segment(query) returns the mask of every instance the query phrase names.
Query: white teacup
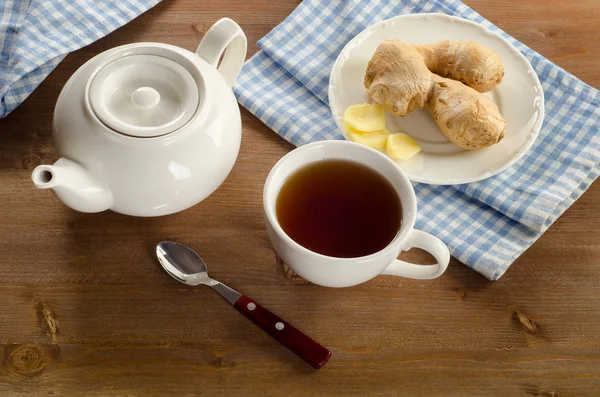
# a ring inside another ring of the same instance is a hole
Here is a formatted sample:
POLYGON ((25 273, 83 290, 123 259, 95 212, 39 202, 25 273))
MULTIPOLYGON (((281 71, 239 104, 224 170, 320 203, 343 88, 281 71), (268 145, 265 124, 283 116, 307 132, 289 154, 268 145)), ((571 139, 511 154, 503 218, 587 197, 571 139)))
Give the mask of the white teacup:
POLYGON ((290 152, 279 161, 271 171, 264 186, 263 199, 266 227, 272 243, 277 253, 287 265, 303 278, 315 284, 331 287, 344 287, 356 285, 369 280, 380 274, 392 275, 417 279, 431 279, 439 277, 447 268, 450 256, 448 249, 442 241, 427 233, 414 229, 417 208, 414 190, 408 178, 396 164, 381 152, 353 142, 329 140, 317 142, 303 146, 290 152), (276 214, 276 204, 279 191, 286 180, 299 169, 313 162, 331 159, 344 159, 361 163, 377 171, 391 182, 400 198, 402 209, 402 224, 396 238, 383 249, 371 255, 355 258, 340 258, 327 256, 311 251, 292 240, 279 225, 276 214), (433 265, 417 265, 397 260, 398 254, 413 247, 424 249, 433 255, 437 263, 433 265))

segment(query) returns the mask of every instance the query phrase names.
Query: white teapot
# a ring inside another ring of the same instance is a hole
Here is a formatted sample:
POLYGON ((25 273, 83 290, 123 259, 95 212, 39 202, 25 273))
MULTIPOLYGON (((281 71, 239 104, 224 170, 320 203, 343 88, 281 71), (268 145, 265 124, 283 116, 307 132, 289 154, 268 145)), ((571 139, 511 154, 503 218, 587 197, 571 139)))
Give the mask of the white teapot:
POLYGON ((114 48, 96 56, 79 68, 62 89, 55 108, 53 123, 53 137, 57 152, 62 157, 52 165, 39 165, 31 175, 36 187, 43 189, 51 188, 63 203, 79 212, 98 212, 109 209, 120 213, 137 216, 159 216, 181 211, 198 203, 215 191, 230 173, 238 154, 241 138, 241 120, 238 106, 231 88, 246 58, 247 41, 242 29, 232 20, 225 18, 213 25, 203 38, 195 53, 171 45, 156 43, 135 43, 114 48))

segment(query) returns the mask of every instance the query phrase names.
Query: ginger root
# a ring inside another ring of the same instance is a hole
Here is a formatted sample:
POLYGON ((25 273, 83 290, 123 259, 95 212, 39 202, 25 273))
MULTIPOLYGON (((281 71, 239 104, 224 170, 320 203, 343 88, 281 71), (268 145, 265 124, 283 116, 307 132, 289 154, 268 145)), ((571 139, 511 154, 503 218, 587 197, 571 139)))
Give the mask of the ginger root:
POLYGON ((460 40, 455 41, 445 41, 429 45, 412 45, 424 59, 428 69, 437 75, 459 81, 480 92, 488 92, 500 83, 504 75, 504 68, 499 55, 495 52, 475 42, 460 40))
POLYGON ((474 56, 472 65, 468 63, 468 57, 457 55, 461 53, 479 52, 480 46, 453 44, 444 47, 458 50, 451 58, 448 54, 445 59, 454 59, 453 63, 456 67, 439 66, 440 60, 433 60, 436 50, 432 50, 435 46, 415 46, 395 40, 385 40, 378 47, 368 65, 364 80, 370 98, 394 114, 404 116, 416 109, 427 107, 437 124, 450 141, 466 149, 476 149, 490 146, 500 141, 504 136, 506 124, 495 104, 484 95, 472 88, 457 81, 439 76, 431 71, 429 67, 475 85, 480 89, 492 88, 502 79, 503 71, 499 76, 495 65, 490 73, 483 70, 494 57, 484 51, 482 55, 474 56))

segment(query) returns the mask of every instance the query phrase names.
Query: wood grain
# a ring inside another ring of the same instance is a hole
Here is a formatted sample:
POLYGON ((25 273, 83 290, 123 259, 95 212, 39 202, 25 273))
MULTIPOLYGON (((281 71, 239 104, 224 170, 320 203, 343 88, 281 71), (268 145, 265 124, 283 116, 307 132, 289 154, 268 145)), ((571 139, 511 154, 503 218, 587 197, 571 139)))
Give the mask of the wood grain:
MULTIPOLYGON (((208 27, 225 14, 239 22, 249 37, 249 54, 256 52, 255 42, 292 12, 298 1, 232 1, 177 0, 163 3, 107 37, 68 56, 21 107, 0 122, 0 396, 142 396, 181 395, 239 396, 257 395, 316 396, 596 396, 600 394, 600 185, 596 183, 496 282, 491 283, 453 259, 448 272, 438 280, 423 282, 383 276, 359 286, 341 290, 321 288, 285 277, 268 240, 262 218, 262 185, 272 165, 292 147, 243 109, 243 143, 237 163, 224 185, 203 203, 183 213, 156 219, 138 219, 113 213, 83 214, 69 210, 46 191, 35 190, 29 178, 32 167, 55 160, 51 137, 51 121, 54 104, 68 77, 89 58, 113 46, 138 41, 159 41, 194 49, 208 27), (213 275, 250 296, 333 351, 331 361, 318 373, 278 344, 207 289, 182 287, 164 274, 153 255, 153 246, 163 238, 179 241, 201 251, 213 275)), ((472 0, 466 3, 503 29, 591 85, 600 88, 600 4, 597 0, 557 1, 530 0, 495 2, 472 0)), ((403 256, 412 261, 428 260, 424 253, 410 251, 403 256)))

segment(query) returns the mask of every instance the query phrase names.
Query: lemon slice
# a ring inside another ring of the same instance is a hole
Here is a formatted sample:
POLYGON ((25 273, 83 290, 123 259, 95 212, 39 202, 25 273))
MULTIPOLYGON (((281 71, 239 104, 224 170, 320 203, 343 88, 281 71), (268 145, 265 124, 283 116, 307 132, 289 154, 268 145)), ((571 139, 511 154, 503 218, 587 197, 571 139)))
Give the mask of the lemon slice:
POLYGON ((389 157, 396 159, 408 160, 419 152, 421 148, 418 144, 413 138, 406 134, 402 133, 397 133, 388 135, 386 145, 386 151, 389 157))
POLYGON ((347 134, 350 140, 370 147, 379 150, 384 150, 386 145, 387 140, 391 133, 385 129, 377 131, 373 131, 367 132, 359 131, 347 125, 347 134))
POLYGON ((385 130, 385 113, 383 108, 380 105, 362 104, 348 107, 344 114, 344 120, 347 125, 359 131, 368 132, 385 130))

